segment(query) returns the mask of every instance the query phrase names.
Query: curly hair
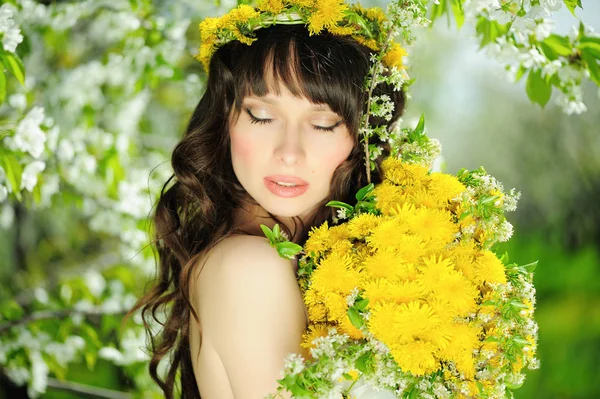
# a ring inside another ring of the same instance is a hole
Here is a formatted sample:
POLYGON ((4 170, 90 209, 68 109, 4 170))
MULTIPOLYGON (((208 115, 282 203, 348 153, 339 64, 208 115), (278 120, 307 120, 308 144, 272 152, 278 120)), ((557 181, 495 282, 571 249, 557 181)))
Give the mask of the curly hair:
MULTIPOLYGON (((281 82, 293 95, 304 97, 316 104, 326 104, 342 117, 355 141, 354 147, 347 159, 338 166, 332 177, 329 196, 325 199, 309 225, 301 224, 301 243, 307 238, 309 227, 333 219, 334 211, 323 205, 332 198, 354 204, 354 193, 367 183, 363 150, 358 133, 366 99, 363 87, 365 77, 371 65, 370 50, 351 38, 324 34, 310 36, 304 26, 278 25, 257 31, 258 40, 250 46, 234 41, 219 49, 211 59, 206 89, 191 117, 186 133, 174 149, 171 158, 173 174, 163 186, 153 215, 154 241, 158 256, 157 276, 151 288, 137 303, 129 314, 140 309, 149 338, 150 361, 149 371, 168 399, 174 398, 177 379, 180 378, 181 398, 200 398, 193 370, 189 342, 189 328, 192 317, 199 324, 198 317, 190 302, 189 291, 192 273, 196 269, 200 257, 222 240, 234 232, 233 210, 253 202, 236 177, 231 163, 229 129, 230 116, 240 113, 243 98, 248 95, 262 96, 278 88, 269 87, 269 82, 281 82), (168 366, 166 376, 159 375, 158 366, 166 355, 168 366), (151 325, 157 322, 162 326, 159 332, 152 331, 151 325)), ((376 124, 390 124, 397 120, 404 110, 405 96, 402 91, 394 91, 392 86, 378 85, 376 94, 388 94, 396 104, 392 121, 370 120, 376 124)), ((372 183, 381 181, 379 162, 389 153, 388 148, 380 157, 372 174, 372 183)), ((290 234, 289 227, 282 226, 290 234)))

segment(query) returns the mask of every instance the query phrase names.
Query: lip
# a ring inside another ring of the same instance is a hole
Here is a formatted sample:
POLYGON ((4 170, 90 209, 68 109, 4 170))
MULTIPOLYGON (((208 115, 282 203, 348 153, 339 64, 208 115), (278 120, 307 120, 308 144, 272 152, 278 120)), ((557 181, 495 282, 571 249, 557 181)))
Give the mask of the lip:
POLYGON ((271 176, 264 178, 264 183, 267 188, 274 194, 280 197, 287 198, 291 198, 299 196, 303 194, 307 191, 308 187, 308 183, 301 179, 293 176, 284 176, 278 175, 276 176, 271 176), (296 186, 288 187, 278 185, 275 181, 286 183, 296 184, 296 186))
POLYGON ((299 185, 308 185, 308 182, 305 181, 295 176, 283 175, 271 175, 273 176, 269 176, 265 177, 265 180, 268 180, 274 182, 278 182, 289 183, 299 185))

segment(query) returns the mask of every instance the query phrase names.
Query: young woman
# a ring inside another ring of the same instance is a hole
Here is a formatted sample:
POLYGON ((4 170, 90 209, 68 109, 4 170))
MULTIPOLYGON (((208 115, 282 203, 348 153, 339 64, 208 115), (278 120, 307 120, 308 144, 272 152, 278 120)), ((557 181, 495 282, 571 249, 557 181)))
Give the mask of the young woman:
MULTIPOLYGON (((182 398, 228 399, 261 398, 275 391, 285 355, 293 352, 305 355, 300 346, 301 336, 307 324, 307 317, 295 276, 296 262, 283 259, 270 247, 259 226, 279 223, 292 241, 303 244, 311 227, 333 218, 334 212, 324 205, 332 198, 352 204, 356 190, 367 184, 363 146, 359 142, 359 124, 365 102, 363 83, 370 65, 370 50, 350 37, 323 33, 311 35, 303 25, 277 25, 256 31, 257 40, 251 45, 233 41, 218 49, 211 59, 206 90, 193 114, 185 136, 172 153, 173 175, 163 188, 154 218, 160 269, 156 285, 139 303, 146 320, 162 317, 156 313, 167 311, 159 332, 149 330, 152 340, 150 372, 168 398, 173 398, 176 379, 181 378, 182 398), (161 359, 168 362, 168 374, 163 380, 156 368, 161 359)), ((401 115, 405 96, 391 87, 378 87, 378 94, 388 94, 395 102, 393 122, 401 115)), ((377 169, 370 179, 376 183, 380 180, 377 169)))

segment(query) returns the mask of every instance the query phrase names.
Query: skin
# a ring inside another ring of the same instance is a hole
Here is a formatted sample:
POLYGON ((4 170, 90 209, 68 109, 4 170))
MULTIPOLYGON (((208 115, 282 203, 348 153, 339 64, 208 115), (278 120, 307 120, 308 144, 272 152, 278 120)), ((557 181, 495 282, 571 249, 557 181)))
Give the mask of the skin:
POLYGON ((240 211, 236 218, 246 230, 255 231, 260 224, 266 222, 261 218, 266 215, 265 210, 285 221, 297 215, 305 222, 316 210, 319 205, 329 194, 331 179, 336 168, 348 157, 354 146, 354 140, 341 116, 332 111, 327 104, 314 104, 305 98, 294 97, 284 86, 280 85, 279 90, 280 96, 270 93, 263 97, 248 96, 243 100, 241 112, 237 118, 231 120, 230 127, 231 154, 234 172, 242 185, 260 206, 240 211), (264 184, 263 178, 272 175, 289 175, 298 177, 309 183, 308 191, 296 198, 282 198, 270 192, 264 184))
POLYGON ((329 194, 331 179, 335 170, 350 154, 355 142, 340 117, 327 106, 313 104, 305 98, 294 97, 285 87, 280 87, 280 95, 269 94, 263 98, 251 97, 244 99, 240 115, 230 121, 231 155, 234 170, 239 181, 259 205, 237 211, 234 217, 237 226, 247 231, 248 235, 235 235, 222 240, 200 260, 200 266, 190 288, 191 301, 199 316, 200 324, 190 323, 190 346, 196 379, 203 399, 258 399, 276 391, 285 357, 291 353, 299 353, 306 359, 309 355, 300 346, 302 335, 307 326, 306 311, 296 279, 295 263, 280 257, 263 236, 259 226, 268 216, 267 211, 277 216, 285 223, 297 215, 305 222, 329 194), (309 189, 303 194, 294 198, 281 198, 270 192, 263 182, 263 178, 272 175, 289 175, 298 177, 309 183, 309 189), (256 119, 269 120, 260 124, 256 119), (333 127, 332 131, 319 130, 333 127))

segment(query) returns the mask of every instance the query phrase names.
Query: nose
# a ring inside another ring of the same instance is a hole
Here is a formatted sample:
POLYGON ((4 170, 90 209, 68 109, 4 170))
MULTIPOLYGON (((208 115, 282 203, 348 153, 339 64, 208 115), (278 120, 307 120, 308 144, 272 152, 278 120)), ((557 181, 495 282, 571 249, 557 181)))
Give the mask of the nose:
POLYGON ((274 155, 276 160, 288 166, 296 165, 304 160, 306 154, 304 146, 302 141, 301 128, 299 125, 291 124, 286 124, 278 136, 278 141, 274 150, 274 155))

